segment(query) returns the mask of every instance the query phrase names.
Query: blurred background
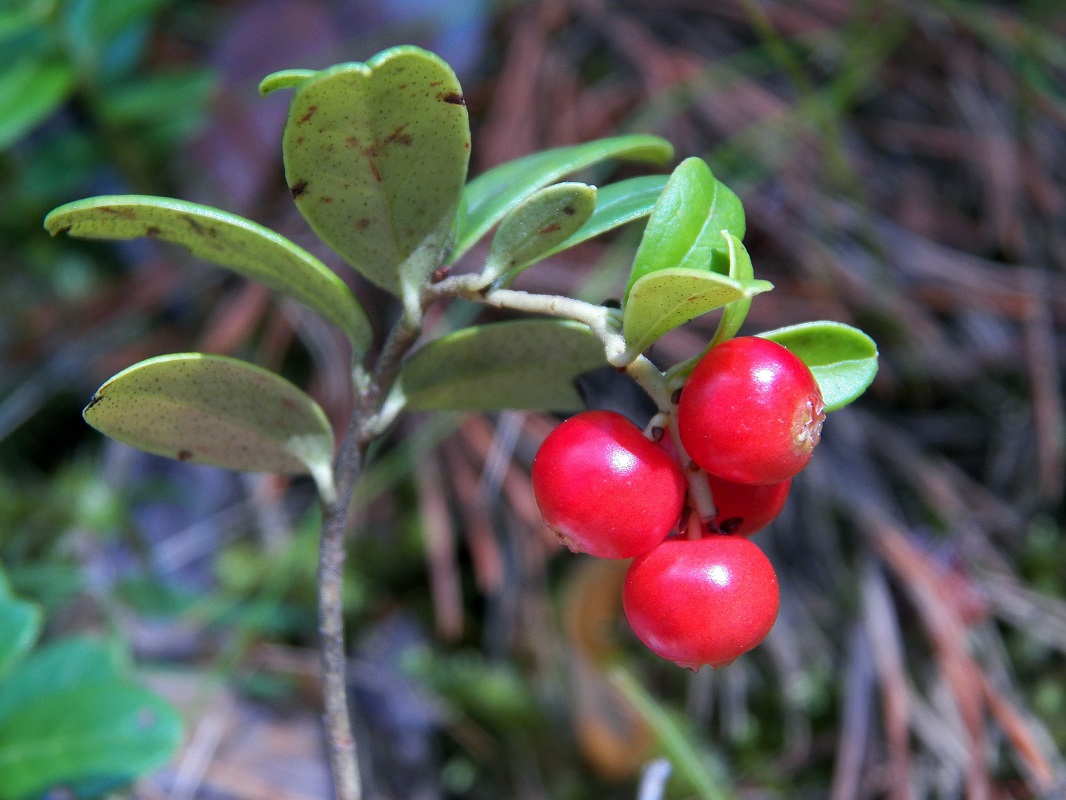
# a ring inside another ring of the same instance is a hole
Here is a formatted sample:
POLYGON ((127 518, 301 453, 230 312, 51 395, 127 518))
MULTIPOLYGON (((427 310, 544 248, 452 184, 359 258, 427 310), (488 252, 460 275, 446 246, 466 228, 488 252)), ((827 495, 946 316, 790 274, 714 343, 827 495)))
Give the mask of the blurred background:
MULTIPOLYGON (((626 132, 654 132, 674 142, 679 158, 699 154, 744 201, 755 274, 777 286, 754 303, 745 332, 825 318, 863 327, 881 346, 880 376, 860 402, 831 416, 812 465, 797 479, 785 514, 755 538, 773 560, 782 585, 781 617, 766 643, 725 670, 688 673, 647 653, 626 628, 617 599, 621 567, 560 552, 544 529, 527 481, 531 457, 556 420, 537 414, 408 416, 381 445, 355 496, 346 584, 353 702, 372 798, 692 798, 1046 798, 1066 798, 1066 572, 1063 377, 1066 329, 1066 6, 1055 1, 777 0, 336 0, 27 0, 0 7, 0 559, 15 591, 46 608, 48 638, 86 631, 118 641, 187 720, 186 746, 172 764, 116 798, 315 800, 330 795, 318 720, 314 595, 317 517, 311 485, 268 476, 232 474, 153 458, 105 440, 83 424, 79 411, 103 379, 141 358, 190 350, 234 354, 279 371, 309 389, 335 421, 346 418, 347 380, 340 336, 299 307, 156 243, 97 244, 47 237, 40 222, 54 205, 94 194, 140 192, 206 202, 274 227, 338 267, 383 327, 390 301, 325 252, 296 213, 281 173, 280 138, 288 97, 258 97, 257 80, 273 70, 365 59, 391 44, 418 43, 449 60, 464 86, 475 138, 471 174, 535 150, 626 132)), ((620 295, 639 229, 562 254, 522 275, 517 287, 600 300, 620 295)), ((663 340, 651 355, 663 366, 698 352, 713 331, 713 313, 663 340)), ((632 164, 595 180, 635 174, 632 164)))

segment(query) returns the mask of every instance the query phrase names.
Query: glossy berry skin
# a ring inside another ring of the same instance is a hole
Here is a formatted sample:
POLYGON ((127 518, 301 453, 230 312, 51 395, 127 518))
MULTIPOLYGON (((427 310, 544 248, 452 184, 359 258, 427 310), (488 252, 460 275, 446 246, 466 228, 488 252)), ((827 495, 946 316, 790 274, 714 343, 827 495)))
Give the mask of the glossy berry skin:
POLYGON ((685 478, 677 462, 624 416, 607 410, 578 413, 558 426, 543 442, 532 464, 532 488, 545 522, 571 550, 605 558, 630 558, 651 550, 665 538, 680 518, 686 490, 685 478))
POLYGON ((771 484, 742 484, 729 481, 708 474, 707 478, 718 513, 711 524, 714 529, 721 533, 749 536, 761 530, 780 514, 787 500, 791 485, 791 479, 771 484))
POLYGON ((816 382, 807 365, 780 344, 756 337, 742 337, 729 340, 711 349, 696 366, 682 390, 678 410, 678 431, 686 451, 696 464, 710 474, 737 483, 760 484, 777 483, 792 477, 807 464, 820 437, 825 405, 816 382))
POLYGON ((758 546, 745 537, 713 534, 701 539, 670 538, 632 563, 627 571, 623 591, 623 606, 630 625, 637 637, 656 654, 681 666, 695 670, 704 665, 715 667, 727 665, 757 645, 766 637, 776 620, 779 604, 778 582, 772 565, 758 546))

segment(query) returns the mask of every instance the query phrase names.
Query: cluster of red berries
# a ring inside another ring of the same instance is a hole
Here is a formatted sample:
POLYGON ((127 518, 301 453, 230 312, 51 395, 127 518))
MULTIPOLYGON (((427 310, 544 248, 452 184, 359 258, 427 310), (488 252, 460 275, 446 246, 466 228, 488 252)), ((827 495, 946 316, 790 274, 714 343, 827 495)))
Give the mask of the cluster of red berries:
POLYGON ((668 441, 656 442, 623 416, 607 411, 582 412, 564 422, 545 439, 532 466, 532 488, 546 523, 571 550, 605 558, 633 558, 624 582, 623 608, 635 635, 655 653, 684 667, 724 666, 765 639, 776 619, 780 600, 776 575, 764 552, 747 538, 768 524, 783 508, 793 476, 807 464, 820 437, 825 408, 817 383, 806 365, 782 345, 756 337, 740 337, 715 346, 700 360, 683 387, 676 411, 677 435, 691 462, 681 466, 668 441), (702 520, 690 506, 686 471, 695 475, 704 470, 717 512, 713 519, 702 520), (669 535, 680 526, 685 535, 669 535))

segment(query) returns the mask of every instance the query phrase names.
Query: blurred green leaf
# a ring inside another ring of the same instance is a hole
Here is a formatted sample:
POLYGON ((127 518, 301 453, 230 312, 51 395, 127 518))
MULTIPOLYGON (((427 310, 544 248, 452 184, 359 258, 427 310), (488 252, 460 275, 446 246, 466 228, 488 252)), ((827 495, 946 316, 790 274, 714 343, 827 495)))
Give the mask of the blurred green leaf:
POLYGON ((100 113, 103 120, 113 124, 143 124, 166 120, 174 117, 176 108, 184 114, 203 106, 215 80, 213 71, 206 69, 191 69, 166 73, 157 73, 126 82, 112 89, 101 97, 100 113))
POLYGON ((508 213, 501 222, 493 239, 485 268, 485 277, 493 279, 502 278, 501 283, 507 284, 524 269, 544 257, 581 227, 594 211, 597 193, 595 187, 580 183, 567 182, 552 185, 532 193, 508 213))
POLYGON ((75 82, 74 71, 69 64, 57 61, 41 61, 31 57, 23 59, 0 70, 0 150, 8 147, 42 122, 64 103, 73 90, 75 82))
POLYGON ((164 355, 143 361, 114 376, 99 389, 83 413, 87 422, 102 433, 139 449, 188 462, 210 464, 230 469, 291 474, 312 474, 321 487, 330 487, 333 437, 329 422, 319 405, 294 385, 270 371, 233 358, 195 353, 164 355))
POLYGON ((569 248, 621 226, 649 215, 668 179, 665 175, 635 177, 608 184, 597 189, 595 210, 585 223, 571 236, 541 256, 545 257, 569 248))
POLYGON ((529 194, 583 168, 608 159, 638 160, 660 165, 672 157, 673 149, 669 142, 651 135, 633 134, 598 140, 570 147, 558 148, 537 153, 494 167, 471 181, 462 192, 465 210, 460 219, 452 261, 456 260, 529 194))
POLYGON ((0 676, 4 675, 31 649, 39 634, 41 625, 41 610, 36 604, 20 600, 11 594, 5 575, 0 570, 0 676))
POLYGON ((12 8, 9 0, 0 10, 0 43, 29 32, 43 23, 54 8, 56 0, 22 0, 14 3, 12 8))
POLYGON ((430 342, 413 354, 402 368, 400 383, 409 408, 424 410, 472 410, 527 409, 569 411, 583 408, 582 400, 573 383, 578 375, 606 364, 603 346, 585 325, 561 320, 531 319, 469 327, 430 342))
POLYGON ((95 239, 129 239, 147 237, 183 245, 196 256, 260 282, 303 303, 343 330, 351 341, 357 360, 365 353, 373 335, 370 324, 362 307, 344 282, 313 255, 271 230, 241 217, 210 207, 167 198, 133 195, 95 197, 73 202, 55 209, 45 219, 45 227, 54 235, 64 231, 75 237, 95 239))
POLYGON ((317 70, 297 69, 279 70, 264 77, 261 81, 258 88, 261 95, 265 96, 275 91, 290 88, 294 88, 317 74, 317 70))
POLYGON ((713 272, 682 268, 669 268, 646 274, 633 285, 623 311, 623 332, 629 352, 633 354, 641 352, 669 331, 707 312, 739 300, 752 297, 773 287, 769 282, 758 280, 739 281, 713 272))
POLYGON ((83 637, 71 637, 51 644, 38 650, 15 666, 0 683, 0 731, 4 729, 5 722, 23 707, 51 694, 73 688, 84 682, 108 682, 119 679, 121 665, 114 650, 96 641, 83 637))
POLYGON ((878 369, 878 353, 876 343, 862 331, 842 323, 827 321, 816 321, 783 328, 758 334, 763 338, 777 342, 791 351, 807 364, 819 385, 827 411, 837 410, 859 397, 873 381, 878 369))
POLYGON ((161 698, 138 686, 112 682, 91 682, 42 696, 22 707, 0 727, 0 800, 17 800, 59 784, 83 778, 103 776, 132 779, 164 763, 172 756, 182 738, 182 723, 176 712, 161 698))
POLYGON ((372 282, 397 295, 415 290, 446 257, 455 216, 466 175, 470 144, 468 117, 461 87, 449 66, 435 55, 414 47, 405 46, 388 49, 364 63, 347 63, 320 72, 298 84, 282 139, 286 177, 297 207, 319 236, 372 282))
POLYGON ((711 269, 713 251, 728 252, 728 244, 720 234, 725 229, 741 240, 745 231, 745 220, 742 206, 734 193, 718 181, 704 160, 693 157, 685 160, 674 170, 653 209, 635 258, 626 291, 626 297, 640 278, 658 270, 678 268, 707 271, 711 269))

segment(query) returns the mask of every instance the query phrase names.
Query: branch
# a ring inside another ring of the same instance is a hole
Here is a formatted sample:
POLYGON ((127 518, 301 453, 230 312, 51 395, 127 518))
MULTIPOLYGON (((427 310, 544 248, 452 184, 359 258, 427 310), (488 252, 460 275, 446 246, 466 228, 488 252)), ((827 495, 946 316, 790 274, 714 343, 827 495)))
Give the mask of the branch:
POLYGON ((343 602, 343 567, 345 559, 344 541, 348 514, 354 487, 362 471, 368 444, 381 432, 372 429, 371 422, 379 413, 397 376, 402 360, 421 332, 420 323, 404 315, 394 325, 378 358, 373 374, 358 394, 336 462, 336 491, 333 500, 324 501, 318 572, 319 620, 324 718, 336 800, 362 800, 362 789, 356 744, 352 733, 347 692, 347 656, 344 638, 343 602))

